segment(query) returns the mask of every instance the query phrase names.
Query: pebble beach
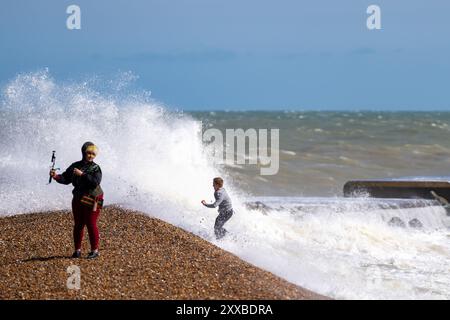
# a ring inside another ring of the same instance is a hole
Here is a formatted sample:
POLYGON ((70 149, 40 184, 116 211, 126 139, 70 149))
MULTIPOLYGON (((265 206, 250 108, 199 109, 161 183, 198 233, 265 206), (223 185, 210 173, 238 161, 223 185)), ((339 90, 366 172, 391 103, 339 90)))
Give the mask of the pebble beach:
POLYGON ((100 257, 91 261, 85 258, 89 250, 86 230, 83 242, 83 258, 74 260, 70 257, 73 251, 72 236, 72 211, 43 212, 10 216, 0 218, 0 299, 149 299, 153 300, 206 299, 320 299, 327 298, 283 280, 271 273, 258 268, 223 250, 199 237, 167 223, 140 213, 115 206, 108 206, 103 209, 99 220, 100 238, 100 257), (68 289, 66 284, 69 276, 66 269, 72 265, 79 266, 81 273, 80 290, 68 289))

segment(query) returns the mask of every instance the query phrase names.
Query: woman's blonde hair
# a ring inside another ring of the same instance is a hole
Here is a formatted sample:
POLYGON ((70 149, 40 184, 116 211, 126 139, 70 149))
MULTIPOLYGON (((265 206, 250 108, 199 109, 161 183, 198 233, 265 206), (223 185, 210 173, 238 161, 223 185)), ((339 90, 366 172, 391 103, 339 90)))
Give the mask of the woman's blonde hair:
POLYGON ((89 151, 93 151, 97 156, 98 152, 98 147, 93 143, 89 141, 84 143, 81 149, 83 157, 84 157, 86 152, 89 150, 89 151))

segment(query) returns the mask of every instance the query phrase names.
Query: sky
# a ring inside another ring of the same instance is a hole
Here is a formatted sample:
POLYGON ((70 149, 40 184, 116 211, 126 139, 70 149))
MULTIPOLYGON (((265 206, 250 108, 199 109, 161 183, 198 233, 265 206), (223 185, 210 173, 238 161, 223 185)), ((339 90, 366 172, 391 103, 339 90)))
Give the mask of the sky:
POLYGON ((96 76, 115 78, 118 73, 131 71, 137 78, 135 86, 152 92, 152 97, 171 108, 190 110, 374 110, 450 110, 450 1, 446 0, 378 0, 310 0, 132 0, 52 0, 46 1, 2 0, 0 6, 0 83, 2 87, 20 73, 37 71, 47 67, 55 80, 70 81, 96 76), (81 8, 81 30, 70 30, 66 27, 67 7, 74 4, 81 8), (381 30, 369 30, 366 25, 368 5, 377 4, 381 10, 381 30))

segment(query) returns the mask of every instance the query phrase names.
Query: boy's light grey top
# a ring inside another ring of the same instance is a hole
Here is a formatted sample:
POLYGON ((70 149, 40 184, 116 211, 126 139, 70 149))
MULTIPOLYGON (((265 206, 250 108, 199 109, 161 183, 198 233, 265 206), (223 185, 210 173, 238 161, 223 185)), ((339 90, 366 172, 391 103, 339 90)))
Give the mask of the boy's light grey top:
POLYGON ((221 188, 213 193, 216 200, 214 203, 210 204, 205 204, 206 207, 211 208, 219 207, 218 210, 220 212, 224 212, 229 210, 232 209, 232 205, 231 200, 229 196, 224 188, 221 188))

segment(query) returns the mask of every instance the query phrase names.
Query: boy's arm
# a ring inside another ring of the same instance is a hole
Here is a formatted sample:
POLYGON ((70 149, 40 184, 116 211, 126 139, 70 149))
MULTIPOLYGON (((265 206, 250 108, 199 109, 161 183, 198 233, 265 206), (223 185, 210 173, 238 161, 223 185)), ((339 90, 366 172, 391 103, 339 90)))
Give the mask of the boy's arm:
POLYGON ((207 207, 210 208, 214 208, 218 206, 222 202, 224 198, 224 194, 221 192, 216 192, 215 191, 214 196, 216 200, 214 203, 210 204, 203 204, 207 207))

